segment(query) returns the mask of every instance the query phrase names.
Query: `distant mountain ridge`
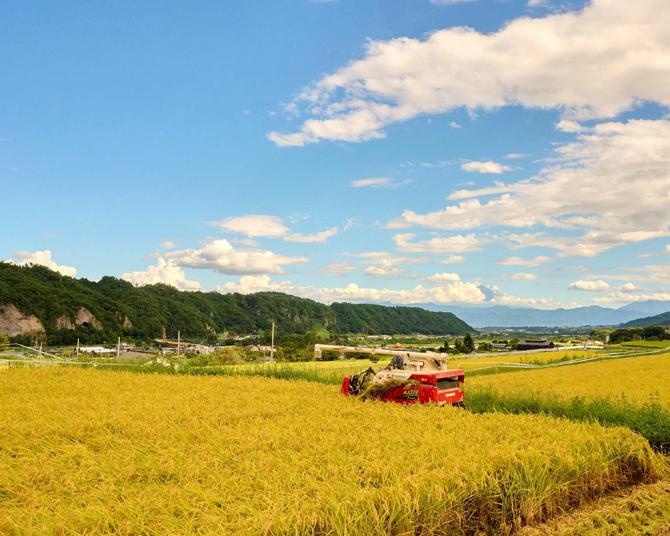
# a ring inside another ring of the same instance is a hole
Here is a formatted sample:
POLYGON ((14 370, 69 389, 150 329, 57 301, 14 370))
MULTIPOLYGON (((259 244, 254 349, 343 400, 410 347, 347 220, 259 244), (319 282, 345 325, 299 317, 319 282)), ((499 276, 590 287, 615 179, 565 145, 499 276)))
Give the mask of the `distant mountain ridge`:
POLYGON ((73 344, 78 338, 83 342, 97 342, 115 341, 118 336, 148 339, 167 336, 175 339, 179 330, 182 337, 215 339, 218 333, 251 334, 263 330, 266 334, 274 320, 281 334, 304 334, 321 327, 336 333, 462 335, 474 330, 452 313, 428 311, 417 307, 391 307, 379 305, 336 303, 329 306, 310 300, 280 293, 268 292, 247 295, 181 291, 162 284, 137 287, 126 281, 111 277, 104 277, 97 282, 67 277, 41 266, 19 266, 0 262, 0 330, 14 337, 42 335, 52 344, 73 344))
MULTIPOLYGON (((448 306, 448 310, 452 312, 469 324, 476 328, 491 327, 569 327, 592 326, 614 326, 640 318, 661 313, 670 310, 670 301, 647 301, 632 303, 616 309, 597 306, 588 306, 569 309, 564 308, 549 310, 530 308, 517 308, 501 305, 474 307, 458 305, 448 306)), ((420 304, 427 309, 437 311, 444 310, 443 306, 432 304, 420 304)))

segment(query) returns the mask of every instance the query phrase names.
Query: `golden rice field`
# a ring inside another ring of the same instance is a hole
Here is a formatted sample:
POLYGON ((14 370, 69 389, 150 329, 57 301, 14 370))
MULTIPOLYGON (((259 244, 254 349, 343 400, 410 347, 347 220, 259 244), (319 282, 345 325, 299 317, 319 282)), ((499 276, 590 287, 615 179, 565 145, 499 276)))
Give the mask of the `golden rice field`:
POLYGON ((283 381, 257 377, 192 377, 53 367, 8 369, 0 373, 0 535, 60 534, 250 535, 267 534, 427 535, 492 533, 502 534, 577 507, 583 500, 638 482, 654 482, 664 471, 662 459, 650 449, 646 441, 628 430, 530 415, 473 414, 458 409, 427 406, 405 407, 340 397, 335 387, 302 381, 283 381))
POLYGON ((544 352, 534 352, 512 353, 502 352, 491 355, 484 356, 466 357, 458 355, 449 358, 449 368, 461 368, 467 371, 470 370, 482 369, 498 365, 502 365, 511 363, 542 364, 600 356, 604 356, 607 354, 602 350, 560 350, 544 352))
POLYGON ((608 360, 569 366, 536 370, 510 372, 501 375, 487 376, 475 376, 466 379, 468 386, 480 388, 491 388, 500 393, 517 393, 534 394, 566 399, 574 397, 599 398, 617 400, 625 397, 629 402, 639 404, 657 402, 670 410, 670 353, 608 360))

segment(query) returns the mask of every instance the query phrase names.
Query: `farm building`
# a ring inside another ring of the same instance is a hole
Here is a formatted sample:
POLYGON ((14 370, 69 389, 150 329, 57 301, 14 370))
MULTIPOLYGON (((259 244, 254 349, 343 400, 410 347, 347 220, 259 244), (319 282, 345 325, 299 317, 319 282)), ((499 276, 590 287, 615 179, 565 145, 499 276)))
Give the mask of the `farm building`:
POLYGON ((517 350, 531 350, 550 349, 555 347, 554 343, 545 339, 540 339, 536 340, 528 340, 520 341, 517 345, 517 350))

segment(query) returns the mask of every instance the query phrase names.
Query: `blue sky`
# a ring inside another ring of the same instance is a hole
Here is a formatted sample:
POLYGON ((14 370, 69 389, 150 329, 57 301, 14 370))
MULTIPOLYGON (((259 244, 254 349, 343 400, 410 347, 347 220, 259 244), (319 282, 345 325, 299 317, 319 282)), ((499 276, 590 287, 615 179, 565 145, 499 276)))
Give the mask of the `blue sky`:
POLYGON ((645 299, 670 299, 670 120, 670 23, 663 0, 577 2, 481 0, 285 1, 258 2, 52 3, 9 1, 3 4, 1 47, 0 175, 4 186, 0 258, 19 263, 41 263, 77 277, 121 276, 137 284, 164 282, 186 289, 237 291, 278 290, 323 300, 500 304, 548 307, 593 304, 612 306, 645 299))

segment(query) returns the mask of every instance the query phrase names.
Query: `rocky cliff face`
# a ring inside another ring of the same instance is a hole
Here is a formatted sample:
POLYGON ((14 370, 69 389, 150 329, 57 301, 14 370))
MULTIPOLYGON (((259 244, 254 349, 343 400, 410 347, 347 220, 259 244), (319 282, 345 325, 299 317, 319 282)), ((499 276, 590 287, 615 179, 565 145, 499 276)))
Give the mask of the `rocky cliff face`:
MULTIPOLYGON (((8 305, 0 305, 0 332, 4 333, 11 337, 21 335, 36 334, 45 335, 45 328, 41 321, 34 315, 26 315, 12 303, 8 305)), ((103 329, 102 323, 86 308, 80 307, 77 311, 73 319, 65 315, 58 316, 53 322, 53 328, 57 330, 72 330, 80 326, 90 326, 97 330, 103 329)))
POLYGON ((81 306, 77 311, 75 318, 75 326, 90 326, 100 331, 103 327, 101 322, 87 309, 81 306))
POLYGON ((44 334, 45 330, 43 325, 39 319, 33 315, 25 315, 13 304, 0 306, 0 331, 11 337, 26 334, 44 334))
POLYGON ((64 315, 57 317, 54 322, 54 328, 57 330, 65 329, 70 330, 74 329, 79 326, 90 326, 100 331, 103 327, 100 321, 87 309, 83 307, 80 307, 75 314, 74 321, 70 318, 64 315))

